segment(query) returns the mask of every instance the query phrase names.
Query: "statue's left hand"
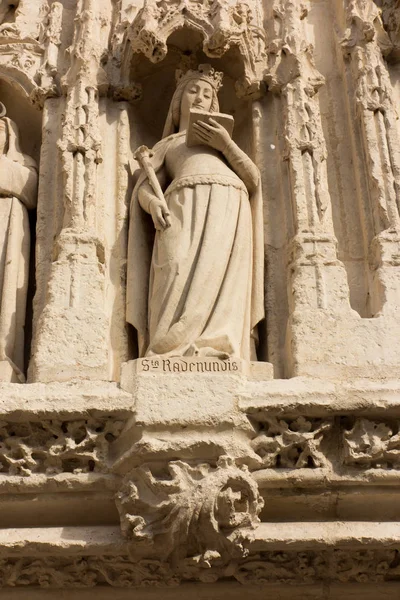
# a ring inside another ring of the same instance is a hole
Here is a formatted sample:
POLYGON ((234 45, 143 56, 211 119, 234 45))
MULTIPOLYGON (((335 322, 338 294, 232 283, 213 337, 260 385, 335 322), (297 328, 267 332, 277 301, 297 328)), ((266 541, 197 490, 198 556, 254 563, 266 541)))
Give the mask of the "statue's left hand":
POLYGON ((199 143, 207 145, 221 152, 224 151, 231 139, 231 138, 228 132, 222 125, 210 117, 208 122, 198 121, 193 124, 193 129, 199 142, 199 143))

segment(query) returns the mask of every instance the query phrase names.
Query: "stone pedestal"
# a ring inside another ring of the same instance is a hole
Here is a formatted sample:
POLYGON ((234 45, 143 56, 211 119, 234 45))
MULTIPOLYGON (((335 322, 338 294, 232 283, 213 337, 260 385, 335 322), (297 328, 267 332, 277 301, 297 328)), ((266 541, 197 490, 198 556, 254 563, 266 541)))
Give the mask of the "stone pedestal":
POLYGON ((248 441, 252 435, 253 429, 247 418, 238 410, 237 399, 246 389, 251 381, 267 381, 273 378, 272 364, 258 362, 257 369, 250 363, 236 359, 222 360, 209 358, 201 359, 171 358, 154 357, 131 361, 123 365, 121 375, 121 389, 135 397, 135 414, 118 443, 119 458, 117 464, 118 472, 123 473, 142 462, 168 459, 171 454, 171 449, 175 448, 181 458, 191 459, 195 456, 200 460, 216 460, 222 454, 235 456, 241 462, 252 462, 248 452, 248 441), (252 371, 257 374, 252 378, 252 371))

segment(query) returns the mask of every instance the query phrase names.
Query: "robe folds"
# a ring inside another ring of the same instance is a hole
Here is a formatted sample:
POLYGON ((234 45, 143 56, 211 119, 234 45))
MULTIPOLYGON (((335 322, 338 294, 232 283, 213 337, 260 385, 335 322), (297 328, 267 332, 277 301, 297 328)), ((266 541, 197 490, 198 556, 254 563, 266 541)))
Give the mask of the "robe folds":
MULTIPOLYGON (((187 176, 173 180, 163 192, 171 215, 171 227, 155 233, 151 218, 140 206, 138 198, 139 187, 148 179, 144 173, 140 175, 132 195, 130 210, 127 286, 127 320, 138 330, 139 356, 165 355, 174 356, 233 356, 249 360, 251 356, 250 333, 264 316, 263 281, 263 228, 261 186, 250 197, 244 184, 232 170, 232 176, 215 173, 187 176)), ((178 133, 163 139, 153 148, 152 163, 156 173, 162 168, 169 145, 178 133)))
POLYGON ((16 125, 8 119, 4 119, 6 124, 8 140, 8 148, 4 155, 0 155, 0 361, 7 361, 11 364, 16 374, 23 380, 22 372, 24 368, 24 332, 27 294, 29 274, 30 238, 29 221, 27 208, 34 208, 36 204, 37 184, 36 164, 31 158, 22 154, 18 146, 16 125))

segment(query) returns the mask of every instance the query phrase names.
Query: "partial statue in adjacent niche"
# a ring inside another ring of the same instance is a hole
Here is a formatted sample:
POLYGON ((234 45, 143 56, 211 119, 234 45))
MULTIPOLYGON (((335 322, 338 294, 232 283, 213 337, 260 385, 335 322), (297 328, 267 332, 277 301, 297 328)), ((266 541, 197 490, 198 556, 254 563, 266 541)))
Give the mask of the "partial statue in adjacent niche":
POLYGON ((35 161, 21 152, 19 145, 19 136, 16 124, 7 117, 4 105, 0 101, 0 381, 24 381, 23 373, 24 367, 24 332, 29 271, 30 233, 27 209, 32 209, 36 206, 37 194, 37 174, 35 161))
POLYGON ((139 356, 181 356, 255 359, 254 337, 252 333, 264 315, 263 288, 263 236, 262 203, 259 171, 252 161, 231 138, 227 128, 232 117, 220 114, 217 93, 221 85, 223 75, 207 65, 200 65, 199 69, 177 74, 177 86, 171 102, 161 141, 150 152, 143 146, 135 154, 142 167, 131 201, 128 257, 127 320, 138 330, 139 356), (156 234, 149 237, 148 215, 152 216, 151 230, 156 234))

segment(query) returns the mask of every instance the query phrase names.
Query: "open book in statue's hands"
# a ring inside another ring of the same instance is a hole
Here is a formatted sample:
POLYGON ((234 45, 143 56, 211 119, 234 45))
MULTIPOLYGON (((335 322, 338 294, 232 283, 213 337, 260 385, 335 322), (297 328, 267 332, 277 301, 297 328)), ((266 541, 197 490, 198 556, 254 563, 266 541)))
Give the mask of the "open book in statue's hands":
POLYGON ((222 113, 212 112, 208 112, 197 109, 190 109, 189 121, 186 134, 186 145, 189 147, 199 145, 200 143, 193 128, 194 123, 201 121, 208 123, 209 119, 212 118, 223 126, 228 132, 231 137, 232 135, 234 124, 234 119, 231 115, 222 113))

